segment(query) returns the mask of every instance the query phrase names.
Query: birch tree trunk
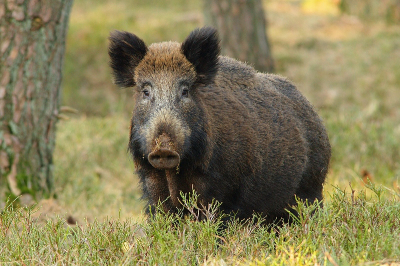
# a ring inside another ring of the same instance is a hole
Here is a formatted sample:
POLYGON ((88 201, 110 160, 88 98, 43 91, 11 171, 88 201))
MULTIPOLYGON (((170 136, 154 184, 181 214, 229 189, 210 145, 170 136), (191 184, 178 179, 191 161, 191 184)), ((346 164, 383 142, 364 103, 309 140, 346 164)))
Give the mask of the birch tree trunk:
POLYGON ((55 127, 58 115, 61 91, 60 89, 65 42, 69 15, 73 0, 0 0, 0 202, 5 200, 8 195, 15 196, 28 193, 37 199, 52 196, 53 190, 53 161, 52 157, 55 141, 55 127))
POLYGON ((271 54, 271 50, 266 31, 266 21, 264 11, 262 5, 261 0, 204 0, 204 12, 206 24, 213 26, 218 30, 221 41, 222 54, 232 57, 251 64, 258 70, 264 72, 274 72, 274 62, 271 54))

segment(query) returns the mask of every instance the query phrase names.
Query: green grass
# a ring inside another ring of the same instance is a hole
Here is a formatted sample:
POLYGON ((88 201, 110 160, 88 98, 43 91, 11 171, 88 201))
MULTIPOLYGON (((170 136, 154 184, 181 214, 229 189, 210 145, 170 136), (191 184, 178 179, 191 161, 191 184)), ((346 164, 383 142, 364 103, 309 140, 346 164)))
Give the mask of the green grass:
POLYGON ((112 85, 107 53, 108 35, 112 29, 128 30, 143 38, 147 44, 167 40, 182 41, 191 30, 202 25, 202 3, 196 0, 142 1, 81 0, 74 3, 69 29, 63 86, 63 104, 78 109, 80 113, 58 123, 54 173, 57 199, 40 201, 34 213, 24 209, 8 207, 0 215, 0 264, 162 264, 193 264, 216 265, 232 264, 259 265, 370 265, 400 261, 399 235, 400 153, 400 70, 400 28, 379 23, 362 22, 353 17, 309 14, 302 13, 300 1, 265 1, 269 23, 268 31, 278 74, 289 77, 317 109, 327 128, 333 150, 332 159, 324 192, 324 208, 311 217, 307 208, 299 207, 302 214, 299 222, 291 226, 284 226, 278 235, 263 226, 233 222, 219 239, 216 235, 218 220, 212 223, 194 223, 189 219, 180 219, 170 216, 157 216, 154 222, 148 224, 142 213, 143 205, 133 164, 127 150, 130 117, 132 109, 131 90, 120 90, 112 85), (366 185, 362 173, 366 171, 374 185, 366 185), (67 217, 78 226, 66 224, 67 217), (349 182, 355 193, 353 197, 349 182))
MULTIPOLYGON (((355 195, 338 189, 331 196, 331 201, 322 209, 317 209, 314 215, 310 215, 317 206, 307 207, 300 203, 297 208, 299 217, 294 224, 276 228, 261 225, 262 220, 255 216, 252 220, 245 223, 232 219, 223 232, 217 230, 222 221, 217 215, 210 221, 194 222, 194 215, 183 218, 173 215, 155 214, 150 222, 114 219, 107 219, 103 221, 84 222, 77 225, 69 225, 62 218, 49 219, 40 224, 35 216, 35 207, 28 209, 13 209, 12 204, 0 214, 0 261, 5 264, 55 264, 59 265, 70 264, 84 265, 88 264, 135 265, 236 265, 240 263, 247 265, 360 265, 366 263, 373 265, 392 262, 400 259, 400 220, 397 215, 400 211, 399 194, 378 187, 368 186, 374 196, 369 198, 363 190, 355 195)), ((199 210, 192 203, 195 196, 186 200, 186 207, 194 212, 199 210)), ((215 211, 200 209, 211 216, 215 211)))

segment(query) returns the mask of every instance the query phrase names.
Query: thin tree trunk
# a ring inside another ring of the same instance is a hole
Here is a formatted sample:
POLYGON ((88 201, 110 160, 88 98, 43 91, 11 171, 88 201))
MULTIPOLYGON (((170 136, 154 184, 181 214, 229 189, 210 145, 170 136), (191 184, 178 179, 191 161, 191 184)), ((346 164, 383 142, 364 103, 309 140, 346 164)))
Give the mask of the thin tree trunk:
POLYGON ((38 199, 51 196, 53 192, 53 161, 52 157, 55 141, 55 125, 58 117, 60 98, 60 89, 65 42, 69 15, 73 0, 0 0, 0 201, 6 195, 30 194, 38 199))
POLYGON ((221 40, 222 54, 247 62, 253 65, 257 70, 265 72, 274 72, 274 65, 271 53, 271 50, 266 31, 266 20, 264 16, 264 11, 262 5, 261 0, 204 0, 204 11, 206 24, 216 27, 219 33, 221 40))

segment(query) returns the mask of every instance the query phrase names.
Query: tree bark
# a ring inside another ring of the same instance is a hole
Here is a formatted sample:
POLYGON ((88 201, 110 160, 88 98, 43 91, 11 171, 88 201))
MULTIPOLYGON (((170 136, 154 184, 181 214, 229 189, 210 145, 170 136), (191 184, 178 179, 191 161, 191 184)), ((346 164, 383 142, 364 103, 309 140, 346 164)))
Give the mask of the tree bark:
POLYGON ((222 54, 250 63, 258 70, 264 72, 274 72, 274 62, 271 54, 271 50, 266 31, 266 21, 262 5, 261 0, 204 0, 204 11, 206 24, 213 26, 218 30, 221 41, 222 54))
POLYGON ((30 194, 37 199, 51 196, 53 192, 53 161, 52 156, 55 143, 55 125, 58 118, 60 101, 62 69, 68 20, 73 0, 0 0, 0 199, 8 195, 30 194))

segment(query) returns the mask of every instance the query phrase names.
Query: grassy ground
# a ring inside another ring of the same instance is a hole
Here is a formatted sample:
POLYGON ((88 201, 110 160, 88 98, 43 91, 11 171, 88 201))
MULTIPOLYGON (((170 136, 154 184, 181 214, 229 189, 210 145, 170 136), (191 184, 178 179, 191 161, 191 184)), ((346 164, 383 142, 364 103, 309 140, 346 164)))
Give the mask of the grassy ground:
POLYGON ((364 23, 353 17, 338 15, 334 12, 320 13, 304 12, 299 1, 265 1, 269 23, 269 33, 278 73, 291 79, 317 109, 326 124, 333 149, 333 155, 325 189, 325 208, 314 217, 304 216, 298 224, 283 228, 278 236, 262 227, 232 224, 223 239, 217 241, 215 224, 192 223, 184 220, 173 223, 174 217, 159 217, 151 224, 144 222, 141 212, 143 207, 133 165, 126 150, 131 108, 129 90, 119 90, 112 85, 107 55, 107 38, 110 30, 116 29, 134 32, 148 43, 166 40, 182 41, 191 30, 202 25, 201 1, 139 1, 83 0, 74 2, 70 25, 65 66, 63 104, 78 109, 80 113, 58 124, 57 145, 54 158, 57 199, 39 202, 40 210, 29 216, 25 211, 7 210, 0 216, 0 252, 0 262, 14 262, 18 264, 84 264, 92 262, 100 264, 168 263, 221 265, 241 263, 255 265, 304 265, 333 264, 344 265, 388 263, 400 259, 399 249, 400 143, 400 28, 379 23, 364 23), (366 188, 365 183, 369 179, 379 188, 385 186, 383 196, 378 188, 366 188), (72 223, 78 222, 79 226, 66 225, 67 216, 72 223), (218 241, 222 241, 226 244, 216 248, 218 241), (353 198, 349 182, 355 191, 353 198))
MULTIPOLYGON (((295 223, 278 228, 260 226, 261 220, 255 216, 251 222, 241 223, 235 220, 228 223, 225 231, 218 233, 218 227, 222 220, 218 218, 204 222, 193 222, 193 216, 183 219, 169 215, 156 215, 151 222, 134 222, 130 219, 123 221, 119 219, 107 219, 103 221, 85 222, 75 225, 68 225, 64 219, 49 219, 41 223, 34 209, 25 210, 8 208, 0 214, 0 261, 5 264, 78 265, 97 264, 130 265, 262 265, 394 265, 400 259, 400 220, 398 214, 400 210, 399 195, 383 195, 386 191, 372 186, 370 188, 375 195, 371 200, 363 192, 356 197, 339 190, 334 192, 324 209, 318 209, 314 216, 310 215, 316 207, 306 207, 300 203, 297 209, 299 217, 295 223)), ((197 211, 189 198, 186 207, 190 210, 197 211)), ((213 215, 213 211, 202 210, 209 215, 213 215)))

